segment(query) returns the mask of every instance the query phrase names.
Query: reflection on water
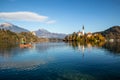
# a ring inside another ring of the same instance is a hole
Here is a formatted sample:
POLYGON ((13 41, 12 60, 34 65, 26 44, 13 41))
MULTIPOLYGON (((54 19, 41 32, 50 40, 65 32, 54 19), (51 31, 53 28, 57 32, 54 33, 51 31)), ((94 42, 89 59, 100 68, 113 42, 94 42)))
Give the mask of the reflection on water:
POLYGON ((32 47, 29 47, 21 48, 18 46, 13 46, 15 45, 11 46, 13 45, 9 46, 3 45, 4 46, 0 47, 0 63, 1 61, 0 66, 0 68, 3 69, 9 69, 14 68, 22 70, 22 69, 25 70, 29 70, 37 67, 38 66, 45 64, 53 60, 53 58, 50 58, 52 57, 45 55, 47 54, 43 54, 45 53, 52 48, 61 47, 63 46, 63 42, 62 44, 50 43, 42 43, 38 44, 32 44, 32 47))
POLYGON ((120 54, 119 45, 120 47, 119 43, 85 43, 85 44, 78 42, 71 42, 67 43, 59 42, 53 43, 55 42, 50 43, 48 42, 46 43, 38 43, 32 44, 32 47, 30 48, 21 48, 18 46, 11 46, 9 47, 4 45, 0 47, 0 79, 3 80, 27 80, 25 79, 32 80, 120 80, 120 57, 117 55, 115 54, 120 54), (113 57, 113 55, 107 55, 109 54, 114 54, 119 57, 113 57))
MULTIPOLYGON (((0 43, 0 56, 6 57, 6 58, 11 56, 12 55, 16 55, 14 54, 13 54, 12 50, 13 51, 12 49, 17 47, 17 45, 15 44, 2 43, 0 43)), ((15 49, 14 49, 15 52, 17 50, 15 49)))
POLYGON ((61 47, 65 45, 62 43, 59 44, 59 42, 57 43, 49 43, 45 42, 47 43, 34 44, 34 48, 39 52, 45 52, 50 49, 53 48, 61 47))
MULTIPOLYGON (((32 44, 32 47, 24 48, 19 48, 19 46, 17 45, 5 44, 1 44, 0 47, 0 56, 8 58, 9 57, 19 54, 19 50, 21 55, 23 53, 28 49, 29 51, 30 49, 33 50, 35 49, 37 52, 42 52, 46 51, 51 48, 54 48, 62 46, 61 47, 63 46, 63 42, 61 45, 59 44, 55 44, 51 43, 53 44, 43 43, 39 43, 41 44, 32 44)), ((96 47, 106 49, 106 50, 112 52, 110 53, 117 55, 115 54, 120 54, 120 42, 106 42, 108 43, 102 42, 96 44, 94 43, 83 43, 85 44, 78 42, 70 42, 68 43, 70 47, 71 46, 74 47, 72 48, 78 50, 84 53, 85 48, 89 48, 87 49, 91 50, 91 48, 96 47)))
POLYGON ((119 54, 120 56, 120 42, 109 42, 107 43, 102 47, 109 51, 113 53, 112 54, 118 55, 119 54))
POLYGON ((69 42, 68 44, 74 48, 72 49, 77 49, 83 52, 84 52, 85 48, 86 48, 90 49, 94 47, 106 49, 106 50, 111 52, 112 54, 117 55, 115 54, 120 54, 120 42, 106 42, 92 43, 87 43, 73 42, 69 42))

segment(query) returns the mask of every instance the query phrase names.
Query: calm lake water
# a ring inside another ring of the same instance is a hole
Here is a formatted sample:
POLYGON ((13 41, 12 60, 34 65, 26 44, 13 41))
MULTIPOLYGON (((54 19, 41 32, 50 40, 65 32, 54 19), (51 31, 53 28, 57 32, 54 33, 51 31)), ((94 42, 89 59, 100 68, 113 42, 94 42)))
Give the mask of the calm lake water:
POLYGON ((44 43, 39 43, 33 44, 33 47, 31 48, 20 48, 17 46, 11 47, 3 47, 5 46, 0 47, 0 80, 120 80, 120 44, 118 43, 108 43, 104 45, 101 44, 97 45, 88 44, 82 45, 79 43, 73 43, 55 42, 48 42, 44 43))

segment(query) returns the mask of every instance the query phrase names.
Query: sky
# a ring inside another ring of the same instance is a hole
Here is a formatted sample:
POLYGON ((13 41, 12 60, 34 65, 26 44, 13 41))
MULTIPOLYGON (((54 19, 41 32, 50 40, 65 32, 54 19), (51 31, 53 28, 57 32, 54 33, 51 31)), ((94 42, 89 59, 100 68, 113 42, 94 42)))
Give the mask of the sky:
POLYGON ((120 25, 120 0, 0 0, 0 23, 7 22, 11 23, 26 29, 33 31, 40 29, 46 29, 51 32, 60 33, 64 33, 69 34, 75 32, 81 31, 82 30, 82 26, 84 25, 86 34, 88 32, 93 32, 102 31, 107 29, 111 27, 116 25, 120 25))

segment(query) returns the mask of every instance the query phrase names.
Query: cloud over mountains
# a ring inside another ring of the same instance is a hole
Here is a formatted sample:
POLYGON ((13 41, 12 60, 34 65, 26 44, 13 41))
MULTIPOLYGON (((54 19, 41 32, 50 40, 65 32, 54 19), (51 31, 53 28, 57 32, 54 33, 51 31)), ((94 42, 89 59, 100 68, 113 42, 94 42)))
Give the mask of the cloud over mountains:
POLYGON ((43 22, 47 24, 51 24, 56 22, 53 20, 48 20, 48 16, 39 15, 39 14, 32 12, 0 12, 0 19, 12 20, 16 20, 27 21, 32 21, 43 22))

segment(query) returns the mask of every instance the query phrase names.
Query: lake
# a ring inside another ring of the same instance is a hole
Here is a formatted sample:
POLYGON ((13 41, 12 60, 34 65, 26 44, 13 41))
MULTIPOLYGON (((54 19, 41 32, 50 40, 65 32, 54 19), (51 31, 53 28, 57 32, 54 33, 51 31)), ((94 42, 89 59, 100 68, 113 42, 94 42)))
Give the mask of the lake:
POLYGON ((93 44, 83 44, 75 42, 66 43, 64 42, 46 42, 44 43, 35 43, 34 42, 33 47, 27 48, 21 48, 18 46, 13 46, 7 47, 1 46, 0 49, 0 80, 120 80, 120 44, 116 42, 117 43, 108 43, 95 45, 93 44))

